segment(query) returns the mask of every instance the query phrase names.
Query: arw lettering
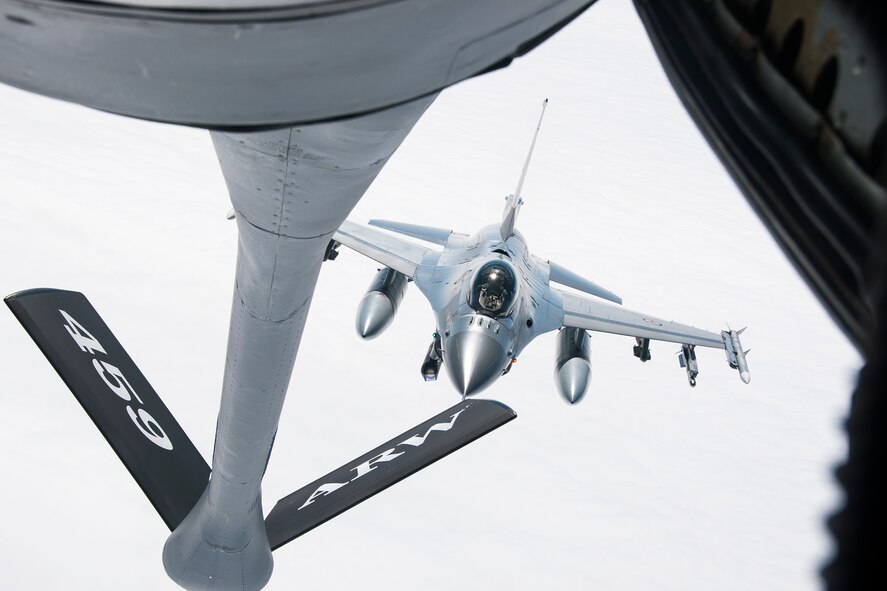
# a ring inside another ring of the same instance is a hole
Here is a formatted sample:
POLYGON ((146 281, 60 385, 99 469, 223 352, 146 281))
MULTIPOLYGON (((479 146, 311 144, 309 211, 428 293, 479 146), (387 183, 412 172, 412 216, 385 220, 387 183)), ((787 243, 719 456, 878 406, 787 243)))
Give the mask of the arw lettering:
POLYGON ((404 454, 406 450, 398 451, 401 446, 419 447, 424 444, 431 433, 437 431, 449 431, 454 425, 460 414, 467 409, 463 408, 451 416, 450 422, 433 424, 423 435, 414 435, 397 444, 393 447, 351 469, 355 474, 351 479, 345 482, 325 483, 318 487, 298 509, 298 511, 313 503, 316 499, 330 494, 374 470, 377 464, 393 461, 404 454))

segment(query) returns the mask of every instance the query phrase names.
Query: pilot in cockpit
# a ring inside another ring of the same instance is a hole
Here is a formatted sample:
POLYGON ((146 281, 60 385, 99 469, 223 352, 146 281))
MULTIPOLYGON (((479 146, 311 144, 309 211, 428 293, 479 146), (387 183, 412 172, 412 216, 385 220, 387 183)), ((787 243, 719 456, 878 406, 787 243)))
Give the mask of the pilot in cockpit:
POLYGON ((514 298, 515 288, 515 280, 513 272, 503 263, 495 261, 486 264, 477 272, 472 292, 472 307, 481 312, 495 316, 504 315, 508 313, 514 298))

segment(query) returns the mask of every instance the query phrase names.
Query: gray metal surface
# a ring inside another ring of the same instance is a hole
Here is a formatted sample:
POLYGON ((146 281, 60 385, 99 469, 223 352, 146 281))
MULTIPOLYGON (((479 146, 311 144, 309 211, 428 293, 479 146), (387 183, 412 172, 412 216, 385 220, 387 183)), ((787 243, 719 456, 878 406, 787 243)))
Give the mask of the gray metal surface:
POLYGON ((359 225, 346 220, 339 229, 335 236, 336 241, 368 256, 374 260, 409 277, 413 277, 416 273, 417 268, 423 261, 426 256, 434 256, 434 251, 415 244, 402 241, 377 230, 359 225))
POLYGON ((260 9, 301 6, 319 6, 326 5, 330 7, 337 5, 366 5, 377 4, 389 0, 102 0, 104 4, 136 7, 178 9, 215 10, 233 10, 260 9))
MULTIPOLYGON (((678 342, 691 351, 696 344, 725 349, 730 367, 739 369, 742 380, 748 384, 749 374, 737 332, 715 333, 659 319, 555 289, 549 283, 557 282, 621 304, 620 297, 554 263, 548 263, 529 253, 524 237, 514 229, 521 204, 520 190, 527 173, 542 120, 540 116, 515 194, 508 196, 500 225, 488 225, 470 236, 436 228, 376 220, 373 224, 413 237, 418 237, 443 246, 443 251, 425 248, 368 227, 346 221, 334 235, 335 240, 411 278, 430 302, 436 318, 435 337, 421 370, 425 379, 436 379, 439 364, 430 357, 438 344, 456 390, 464 397, 480 392, 494 383, 497 378, 508 373, 520 352, 538 335, 561 328, 554 377, 560 394, 571 405, 583 398, 590 378, 590 354, 586 329, 648 339, 678 342)), ((543 117, 548 99, 542 103, 543 117)), ((689 382, 695 387, 695 373, 689 382)), ((650 358, 648 349, 641 357, 650 358)))
POLYGON ((550 270, 550 281, 556 283, 605 299, 620 305, 622 304, 622 298, 616 294, 597 284, 578 275, 550 260, 548 262, 550 270))
POLYGON ((513 352, 508 330, 496 330, 500 323, 485 319, 476 319, 472 316, 463 317, 447 326, 442 343, 444 360, 453 385, 463 397, 480 392, 489 386, 500 376, 511 361, 513 352), (470 320, 476 320, 473 325, 469 325, 470 320))
POLYGON ((721 349, 725 347, 724 342, 719 333, 715 333, 690 326, 631 311, 626 309, 581 297, 573 294, 563 293, 564 325, 591 330, 678 343, 685 343, 721 349))
POLYGON ((408 277, 388 267, 384 267, 378 271, 365 295, 360 302, 356 316, 355 325, 358 335, 364 339, 372 339, 379 335, 391 324, 408 286, 408 277))
POLYGON ((305 3, 237 10, 182 10, 57 0, 0 0, 0 82, 38 93, 108 111, 153 120, 222 129, 270 127, 329 120, 379 110, 425 96, 523 54, 590 5, 592 0, 405 0, 305 3))
POLYGON ((262 514, 261 481, 271 448, 323 255, 333 233, 434 98, 429 97, 385 112, 340 122, 256 133, 212 133, 233 204, 240 236, 227 356, 210 483, 197 505, 165 543, 163 563, 170 577, 186 589, 260 589, 269 579, 273 565, 262 514))
POLYGON ((411 224, 407 224, 394 221, 373 219, 368 222, 369 225, 391 230, 398 233, 416 238, 442 246, 446 245, 453 231, 449 229, 440 228, 411 224))
MULTIPOLYGON (((422 247, 376 230, 346 221, 335 235, 335 240, 385 265, 394 264, 397 270, 410 276, 431 304, 436 319, 436 332, 441 335, 444 363, 457 391, 464 396, 480 392, 510 370, 510 364, 537 335, 564 327, 573 335, 583 334, 586 329, 629 336, 726 349, 725 341, 720 334, 652 317, 593 299, 560 291, 550 285, 556 279, 588 288, 597 286, 560 268, 553 274, 550 264, 529 253, 524 237, 516 231, 506 240, 502 240, 501 225, 489 225, 470 236, 451 232, 442 251, 422 247), (500 315, 472 307, 470 295, 477 272, 491 261, 504 262, 517 273, 516 302, 510 311, 500 315)), ((578 402, 584 394, 590 375, 589 360, 573 351, 572 357, 584 362, 588 371, 575 362, 562 377, 561 371, 567 364, 567 357, 556 369, 559 390, 569 403, 578 402)), ((385 227, 415 237, 417 225, 386 222, 385 227)), ((504 218, 513 215, 513 209, 506 208, 504 218)), ((603 289, 603 296, 619 297, 603 289)), ((745 370, 741 378, 745 381, 748 375, 745 370)))
POLYGON ((554 369, 555 381, 562 399, 569 405, 577 404, 583 399, 587 391, 591 377, 589 338, 588 332, 582 329, 564 328, 557 335, 555 362, 554 369))

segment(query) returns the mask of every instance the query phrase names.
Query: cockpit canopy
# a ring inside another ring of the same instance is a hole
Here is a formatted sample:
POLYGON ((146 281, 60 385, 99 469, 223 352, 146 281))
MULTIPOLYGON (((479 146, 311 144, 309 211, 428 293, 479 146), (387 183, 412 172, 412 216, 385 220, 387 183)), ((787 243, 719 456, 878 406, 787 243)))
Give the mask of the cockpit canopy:
POLYGON ((503 260, 495 260, 486 263, 477 270, 472 281, 469 299, 469 305, 474 309, 482 314, 495 317, 506 316, 510 314, 516 300, 517 286, 516 275, 511 265, 503 260))

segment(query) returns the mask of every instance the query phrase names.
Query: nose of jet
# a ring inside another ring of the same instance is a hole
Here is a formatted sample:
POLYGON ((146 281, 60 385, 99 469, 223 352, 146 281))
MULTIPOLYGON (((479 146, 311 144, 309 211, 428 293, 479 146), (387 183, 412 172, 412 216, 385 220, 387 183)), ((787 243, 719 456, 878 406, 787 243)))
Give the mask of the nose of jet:
POLYGON ((457 390, 465 396, 474 394, 489 386, 500 375, 508 360, 507 352, 499 342, 487 335, 479 332, 466 331, 455 334, 447 340, 445 352, 445 359, 449 374, 457 390))

